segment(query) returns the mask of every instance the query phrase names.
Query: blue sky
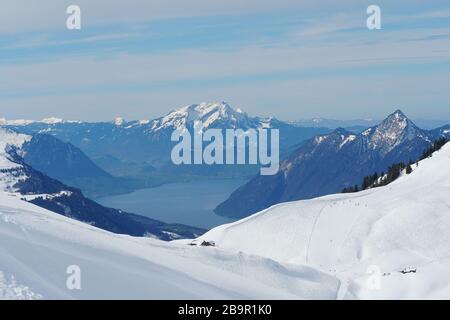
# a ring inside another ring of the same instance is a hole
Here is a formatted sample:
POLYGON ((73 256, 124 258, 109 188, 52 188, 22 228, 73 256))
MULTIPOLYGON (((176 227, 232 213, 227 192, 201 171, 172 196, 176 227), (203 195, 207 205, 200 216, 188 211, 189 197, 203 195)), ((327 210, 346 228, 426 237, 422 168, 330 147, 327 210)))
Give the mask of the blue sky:
POLYGON ((252 0, 244 1, 200 0, 130 1, 82 0, 77 1, 53 0, 25 0, 13 2, 0 11, 0 117, 33 119, 54 116, 68 119, 107 120, 120 116, 130 119, 154 118, 183 105, 205 101, 225 101, 254 115, 270 115, 289 120, 319 117, 343 119, 356 118, 381 118, 399 107, 412 118, 433 119, 450 119, 450 3, 446 1, 370 1, 358 0, 336 1, 252 0), (82 9, 82 30, 74 31, 65 29, 66 6, 77 3, 82 9), (382 12, 382 29, 370 31, 366 27, 366 7, 371 4, 380 5, 382 12))

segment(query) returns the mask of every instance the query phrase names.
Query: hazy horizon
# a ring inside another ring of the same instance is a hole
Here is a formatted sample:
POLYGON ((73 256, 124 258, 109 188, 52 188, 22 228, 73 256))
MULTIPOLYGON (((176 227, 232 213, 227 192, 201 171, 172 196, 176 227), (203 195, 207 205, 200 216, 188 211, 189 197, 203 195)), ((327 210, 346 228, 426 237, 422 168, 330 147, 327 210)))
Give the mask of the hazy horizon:
MULTIPOLYGON (((86 118, 66 118, 50 115, 40 118, 11 118, 0 113, 0 125, 2 125, 1 120, 12 121, 19 120, 35 121, 37 122, 42 121, 61 120, 68 121, 97 122, 113 122, 119 118, 123 119, 125 122, 136 121, 151 121, 164 116, 169 113, 186 106, 182 106, 178 108, 173 108, 162 114, 155 117, 137 118, 129 118, 122 115, 116 115, 109 118, 94 119, 86 118)), ((273 116, 278 119, 287 122, 306 122, 320 119, 325 121, 346 122, 359 122, 363 124, 371 125, 375 123, 378 123, 397 110, 403 111, 403 109, 395 108, 381 118, 363 117, 365 118, 333 118, 325 116, 321 116, 310 118, 297 118, 287 119, 273 116)), ((408 114, 404 112, 406 116, 418 125, 428 129, 450 124, 450 120, 427 118, 418 118, 410 117, 408 114)), ((238 107, 243 111, 247 113, 250 117, 258 117, 258 114, 250 114, 245 109, 238 107)), ((239 108, 231 104, 229 105, 235 109, 239 108)), ((214 104, 218 102, 210 102, 214 104)))

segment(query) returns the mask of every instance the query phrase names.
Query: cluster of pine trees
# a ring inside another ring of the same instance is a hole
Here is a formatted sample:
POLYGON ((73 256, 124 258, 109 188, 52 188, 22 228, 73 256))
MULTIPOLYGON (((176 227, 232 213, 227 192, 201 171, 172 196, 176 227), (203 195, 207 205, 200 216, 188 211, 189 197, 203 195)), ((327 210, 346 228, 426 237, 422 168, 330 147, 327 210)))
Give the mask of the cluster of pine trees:
POLYGON ((408 175, 412 172, 412 166, 413 162, 411 161, 407 164, 402 162, 391 165, 388 169, 386 173, 382 172, 380 175, 376 172, 372 175, 365 176, 362 183, 360 187, 356 185, 352 187, 344 188, 341 193, 351 193, 360 191, 368 189, 387 185, 398 178, 404 169, 408 175))
MULTIPOLYGON (((374 174, 370 175, 364 177, 361 186, 356 185, 352 187, 343 188, 342 193, 351 193, 377 187, 384 186, 389 184, 398 178, 404 169, 406 174, 410 174, 412 170, 413 161, 409 161, 408 165, 402 162, 398 163, 392 165, 388 168, 387 173, 382 172, 380 175, 376 172, 374 174)), ((418 161, 431 157, 434 152, 440 150, 450 139, 444 137, 437 140, 427 149, 423 153, 419 160, 416 161, 416 166, 418 166, 418 161)))
POLYGON ((432 154, 436 151, 440 150, 446 143, 450 141, 450 139, 443 137, 434 142, 432 146, 425 150, 422 156, 419 160, 419 161, 427 158, 432 156, 432 154))
POLYGON ((356 186, 344 188, 341 192, 342 193, 352 193, 360 191, 358 185, 354 185, 356 186))

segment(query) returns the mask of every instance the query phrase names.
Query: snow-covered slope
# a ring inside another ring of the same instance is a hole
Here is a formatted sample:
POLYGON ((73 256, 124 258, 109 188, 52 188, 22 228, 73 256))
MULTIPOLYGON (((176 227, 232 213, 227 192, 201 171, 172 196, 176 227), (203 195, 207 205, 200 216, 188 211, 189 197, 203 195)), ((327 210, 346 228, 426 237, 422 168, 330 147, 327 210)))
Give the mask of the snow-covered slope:
POLYGON ((9 130, 0 129, 0 169, 11 169, 19 167, 19 165, 11 160, 10 156, 7 152, 11 147, 20 148, 25 142, 30 141, 32 137, 28 135, 23 134, 19 134, 9 130))
POLYGON ((144 235, 164 240, 187 238, 191 239, 204 233, 204 229, 177 224, 169 224, 120 210, 104 207, 84 196, 81 191, 52 178, 35 169, 35 165, 46 173, 58 167, 63 175, 68 175, 73 169, 80 178, 83 174, 82 170, 89 170, 89 158, 84 158, 80 150, 76 155, 77 149, 71 146, 67 149, 65 144, 50 136, 44 136, 38 135, 33 137, 16 133, 8 129, 0 128, 0 192, 6 192, 62 215, 85 222, 100 228, 117 233, 138 236, 144 235), (67 158, 69 156, 68 166, 63 163, 67 158), (37 156, 33 161, 32 155, 37 156), (33 165, 29 165, 29 159, 33 165), (24 154, 26 161, 22 158, 24 154))
POLYGON ((12 131, 3 129, 0 128, 0 192, 2 191, 15 192, 16 190, 15 186, 19 180, 23 178, 22 165, 16 162, 11 155, 12 148, 16 149, 19 148, 26 142, 31 140, 31 136, 16 133, 12 131))
MULTIPOLYGON (((30 141, 30 136, 18 134, 8 130, 0 129, 0 299, 69 299, 73 298, 94 299, 136 298, 141 299, 200 299, 253 298, 294 299, 298 298, 327 299, 336 297, 339 280, 309 267, 283 265, 267 258, 227 252, 213 248, 197 247, 165 242, 151 238, 140 238, 114 234, 44 209, 21 199, 35 199, 37 195, 22 195, 17 182, 32 180, 32 185, 51 186, 59 182, 49 180, 23 163, 17 153, 25 142, 30 141), (69 276, 66 272, 68 267, 73 265, 81 267, 81 290, 69 290, 65 284, 69 276)), ((65 192, 57 195, 47 194, 39 195, 59 203, 68 196, 65 192)), ((80 202, 87 203, 91 201, 81 197, 80 202)), ((118 218, 123 219, 126 213, 121 213, 118 218)), ((112 217, 119 214, 111 211, 112 217)))
POLYGON ((205 234, 199 240, 215 241, 218 247, 233 251, 241 251, 271 258, 278 261, 307 265, 335 275, 343 281, 339 296, 349 298, 450 298, 450 142, 431 157, 420 162, 410 175, 405 175, 387 186, 352 194, 331 195, 316 199, 279 204, 235 223, 218 227, 205 234), (369 272, 380 271, 380 287, 368 285, 373 279, 369 272))
POLYGON ((0 193, 0 298, 23 299, 31 298, 60 299, 82 298, 87 299, 115 298, 132 299, 217 299, 240 298, 277 299, 310 298, 335 299, 339 283, 337 279, 308 267, 281 264, 269 259, 240 253, 228 253, 217 248, 188 246, 184 244, 169 243, 147 238, 137 238, 113 234, 51 212, 4 193, 0 193), (81 270, 81 290, 70 290, 66 288, 67 268, 73 265, 79 266, 81 270))

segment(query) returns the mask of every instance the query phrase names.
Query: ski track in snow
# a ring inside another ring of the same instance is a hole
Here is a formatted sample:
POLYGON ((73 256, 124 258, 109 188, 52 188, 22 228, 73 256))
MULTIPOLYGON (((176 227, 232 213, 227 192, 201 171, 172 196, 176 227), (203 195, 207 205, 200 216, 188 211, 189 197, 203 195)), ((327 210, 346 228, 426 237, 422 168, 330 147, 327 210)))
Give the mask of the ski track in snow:
POLYGON ((315 199, 282 203, 237 222, 215 228, 197 240, 215 241, 218 247, 231 251, 237 250, 270 258, 278 261, 307 265, 337 277, 340 281, 337 299, 450 299, 450 197, 450 142, 431 157, 420 162, 410 175, 402 174, 400 178, 387 186, 371 189, 356 193, 331 195, 315 199), (380 289, 369 288, 368 281, 372 275, 368 272, 373 265, 380 269, 380 289))
POLYGON ((309 257, 311 242, 316 226, 319 219, 323 211, 327 205, 326 203, 319 211, 314 221, 309 238, 306 252, 306 257, 305 259, 307 265, 309 262, 309 257))

